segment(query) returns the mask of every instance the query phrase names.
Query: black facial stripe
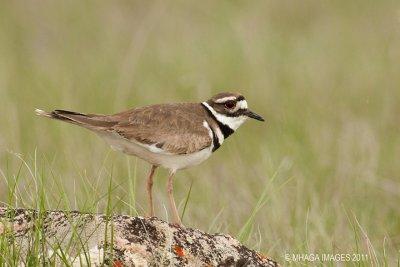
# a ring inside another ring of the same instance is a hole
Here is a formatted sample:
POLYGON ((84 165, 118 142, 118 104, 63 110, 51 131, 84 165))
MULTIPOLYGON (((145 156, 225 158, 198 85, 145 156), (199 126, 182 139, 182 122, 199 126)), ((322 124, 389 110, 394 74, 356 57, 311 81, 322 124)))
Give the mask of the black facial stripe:
POLYGON ((231 135, 233 132, 234 134, 234 130, 229 127, 229 126, 224 124, 218 120, 210 110, 202 103, 201 104, 205 109, 210 116, 212 117, 219 127, 222 133, 223 134, 225 139, 231 135))
POLYGON ((237 97, 236 101, 238 101, 245 100, 244 96, 241 96, 237 97))
POLYGON ((228 117, 238 117, 243 116, 243 114, 246 109, 238 109, 237 111, 233 113, 229 113, 225 114, 224 115, 228 117))

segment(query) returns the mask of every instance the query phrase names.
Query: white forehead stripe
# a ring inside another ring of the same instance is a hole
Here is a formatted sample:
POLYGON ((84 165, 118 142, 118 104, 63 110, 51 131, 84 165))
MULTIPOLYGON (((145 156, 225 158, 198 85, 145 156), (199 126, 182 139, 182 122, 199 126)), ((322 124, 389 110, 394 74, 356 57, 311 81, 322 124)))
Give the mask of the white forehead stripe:
POLYGON ((239 109, 247 109, 248 107, 247 101, 245 100, 241 100, 237 102, 237 107, 239 107, 239 109))
POLYGON ((215 103, 223 103, 230 100, 236 100, 236 97, 234 96, 228 96, 230 97, 226 97, 215 100, 215 103))
POLYGON ((230 126, 228 127, 235 131, 236 130, 240 127, 239 126, 245 122, 247 118, 248 117, 243 115, 236 117, 230 117, 223 114, 218 113, 206 102, 201 103, 212 113, 219 122, 225 125, 230 126))

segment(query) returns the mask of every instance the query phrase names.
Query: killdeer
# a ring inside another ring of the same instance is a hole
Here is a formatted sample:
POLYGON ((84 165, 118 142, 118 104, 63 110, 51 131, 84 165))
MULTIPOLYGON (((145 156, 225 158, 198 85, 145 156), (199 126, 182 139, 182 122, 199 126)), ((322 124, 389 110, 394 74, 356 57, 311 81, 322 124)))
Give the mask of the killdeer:
POLYGON ((181 225, 181 221, 176 207, 173 195, 173 178, 177 170, 182 169, 199 164, 205 160, 222 145, 225 139, 233 133, 249 118, 264 121, 261 116, 249 110, 247 103, 243 95, 236 93, 219 93, 207 101, 199 103, 189 103, 159 104, 135 108, 112 115, 85 114, 66 110, 56 110, 49 112, 37 109, 35 114, 67 122, 81 126, 94 132, 104 139, 114 149, 130 155, 134 155, 152 164, 147 180, 147 190, 149 205, 149 216, 154 217, 153 198, 152 194, 153 176, 158 166, 166 168, 170 171, 167 184, 168 197, 174 223, 181 225))

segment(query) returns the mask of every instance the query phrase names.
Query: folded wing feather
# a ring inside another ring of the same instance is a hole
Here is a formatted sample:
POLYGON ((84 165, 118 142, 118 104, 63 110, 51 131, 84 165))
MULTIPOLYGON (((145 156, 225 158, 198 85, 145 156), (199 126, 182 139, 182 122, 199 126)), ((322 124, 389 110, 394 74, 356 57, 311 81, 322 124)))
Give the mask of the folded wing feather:
POLYGON ((212 141, 207 129, 203 126, 204 116, 201 116, 202 109, 201 105, 188 103, 189 104, 165 104, 133 109, 125 112, 113 115, 113 119, 120 122, 107 129, 117 133, 124 138, 144 144, 149 145, 153 145, 165 152, 176 154, 189 154, 206 148, 210 146, 212 141))

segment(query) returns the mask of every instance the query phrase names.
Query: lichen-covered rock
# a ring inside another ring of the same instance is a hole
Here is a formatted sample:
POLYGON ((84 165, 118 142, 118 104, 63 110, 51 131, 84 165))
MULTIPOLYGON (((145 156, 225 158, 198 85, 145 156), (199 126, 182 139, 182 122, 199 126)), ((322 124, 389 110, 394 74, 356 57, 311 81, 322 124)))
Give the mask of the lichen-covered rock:
POLYGON ((103 264, 115 267, 126 266, 278 266, 275 262, 260 254, 247 248, 230 236, 222 234, 208 234, 196 229, 176 226, 155 218, 132 217, 123 215, 116 215, 110 216, 89 214, 77 212, 52 211, 41 213, 33 210, 0 208, 0 242, 8 242, 9 248, 17 250, 19 265, 29 265, 27 260, 36 257, 38 262, 46 262, 60 266, 66 263, 75 266, 99 266, 103 264))

